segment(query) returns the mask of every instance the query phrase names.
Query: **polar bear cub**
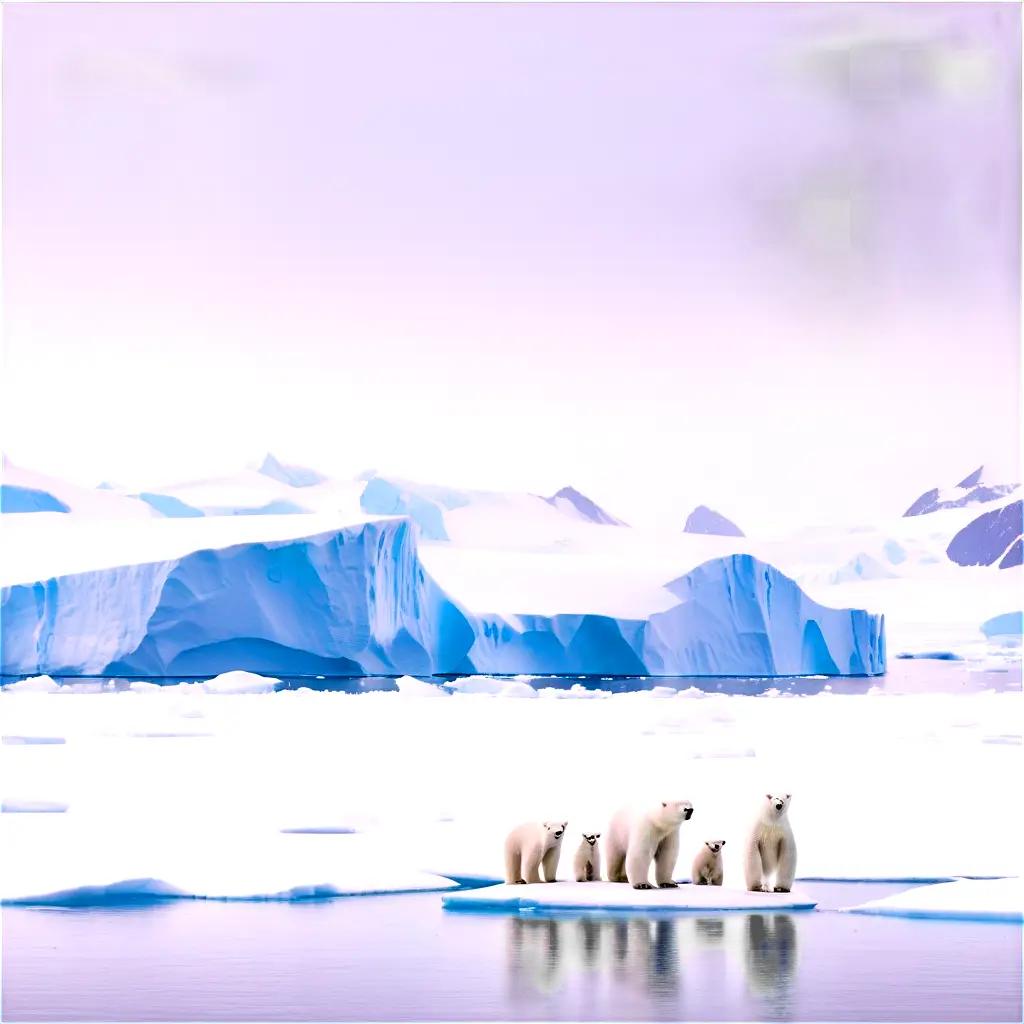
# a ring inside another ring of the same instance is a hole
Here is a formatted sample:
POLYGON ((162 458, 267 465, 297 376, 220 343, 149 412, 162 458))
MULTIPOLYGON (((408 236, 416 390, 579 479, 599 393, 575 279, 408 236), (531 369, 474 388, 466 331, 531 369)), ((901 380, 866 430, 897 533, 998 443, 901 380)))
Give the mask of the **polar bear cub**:
POLYGON ((541 883, 540 870, 542 864, 546 882, 555 882, 562 839, 568 822, 545 821, 523 823, 510 832, 505 842, 506 883, 511 884, 541 883))
POLYGON ((599 881, 601 876, 600 853, 597 841, 600 837, 601 833, 583 833, 581 842, 574 857, 574 877, 577 882, 599 881))
POLYGON ((796 845, 788 817, 791 794, 779 795, 766 794, 758 816, 753 826, 747 843, 745 864, 746 886, 749 891, 790 893, 794 881, 797 859, 796 845))
POLYGON ((722 859, 722 849, 727 842, 724 840, 707 840, 698 852, 693 862, 691 870, 691 879, 694 885, 708 885, 719 886, 723 885, 724 873, 722 859))
POLYGON ((628 881, 635 889, 653 889, 648 879, 652 858, 655 863, 655 881, 659 888, 677 887, 672 878, 679 850, 679 827, 693 815, 693 807, 689 801, 669 800, 645 811, 636 812, 627 808, 616 813, 610 825, 607 842, 608 878, 614 882, 628 881))

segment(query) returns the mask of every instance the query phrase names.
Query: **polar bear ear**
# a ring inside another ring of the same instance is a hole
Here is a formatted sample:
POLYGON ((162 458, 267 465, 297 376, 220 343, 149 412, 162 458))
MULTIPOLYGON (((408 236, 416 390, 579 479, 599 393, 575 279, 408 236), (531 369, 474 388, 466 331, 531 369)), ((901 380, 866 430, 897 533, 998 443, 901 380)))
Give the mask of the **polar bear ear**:
POLYGON ((767 799, 770 800, 772 799, 772 795, 769 793, 767 793, 766 796, 767 799))
POLYGON ((663 808, 667 807, 667 802, 663 801, 661 805, 663 808))
POLYGON ((792 800, 791 799, 791 794, 787 793, 786 795, 785 793, 785 799, 788 801, 792 800))

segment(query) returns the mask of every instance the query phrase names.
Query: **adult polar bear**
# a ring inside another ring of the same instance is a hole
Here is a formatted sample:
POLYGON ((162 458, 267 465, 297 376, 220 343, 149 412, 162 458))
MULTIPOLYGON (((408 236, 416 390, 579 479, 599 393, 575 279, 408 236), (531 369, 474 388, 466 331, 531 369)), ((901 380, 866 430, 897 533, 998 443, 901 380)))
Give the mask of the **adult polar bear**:
POLYGON ((613 882, 628 882, 636 889, 650 889, 649 872, 652 859, 655 863, 655 880, 658 888, 669 888, 677 886, 672 879, 679 851, 679 827, 693 815, 693 807, 689 801, 669 800, 645 811, 636 811, 625 807, 616 813, 610 825, 606 845, 609 880, 613 882))
POLYGON ((748 891, 787 893, 791 891, 795 876, 797 857, 795 840, 788 818, 791 794, 779 795, 766 794, 758 816, 751 830, 747 843, 745 868, 746 882, 748 891))
POLYGON ((505 842, 506 884, 533 884, 541 882, 540 870, 543 866, 545 882, 555 882, 563 835, 567 826, 567 822, 546 821, 542 822, 528 822, 518 826, 509 833, 505 842))

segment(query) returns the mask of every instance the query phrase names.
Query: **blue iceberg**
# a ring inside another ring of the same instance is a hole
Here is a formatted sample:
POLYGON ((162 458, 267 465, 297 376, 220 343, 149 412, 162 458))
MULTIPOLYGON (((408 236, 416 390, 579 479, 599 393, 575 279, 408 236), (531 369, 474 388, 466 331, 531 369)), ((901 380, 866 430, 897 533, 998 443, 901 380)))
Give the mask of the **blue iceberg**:
POLYGON ((416 528, 409 519, 389 519, 338 527, 311 535, 192 550, 178 557, 17 583, 0 591, 0 661, 4 675, 208 676, 234 669, 281 675, 451 674, 824 675, 875 675, 886 671, 883 617, 854 609, 831 609, 813 602, 791 578, 746 553, 713 559, 664 585, 671 598, 650 614, 627 618, 582 613, 539 615, 526 610, 471 611, 428 573, 419 557, 416 528))

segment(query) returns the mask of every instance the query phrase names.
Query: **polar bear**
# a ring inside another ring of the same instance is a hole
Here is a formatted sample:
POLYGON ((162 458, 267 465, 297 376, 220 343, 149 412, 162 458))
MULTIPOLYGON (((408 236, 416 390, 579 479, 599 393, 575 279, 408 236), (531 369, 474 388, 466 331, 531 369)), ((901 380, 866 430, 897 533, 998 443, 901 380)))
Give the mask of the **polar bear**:
POLYGON ((506 883, 511 884, 541 883, 540 870, 542 864, 546 882, 555 882, 561 843, 568 822, 546 821, 523 823, 510 832, 505 842, 506 883))
POLYGON ((608 879, 614 882, 628 881, 635 889, 653 889, 648 880, 651 861, 655 860, 655 881, 659 888, 677 887, 672 877, 678 854, 680 824, 692 816, 693 808, 689 801, 672 800, 663 802, 647 811, 635 812, 629 809, 620 810, 612 819, 607 839, 608 879))
POLYGON ((795 840, 787 817, 792 794, 779 795, 766 794, 757 819, 752 827, 747 845, 745 868, 747 890, 759 892, 790 892, 794 881, 797 859, 795 840), (774 889, 771 883, 774 875, 774 889))
POLYGON ((600 837, 601 833, 583 833, 581 842, 574 857, 574 875, 577 882, 600 880, 601 873, 600 862, 600 853, 597 841, 600 837))
POLYGON ((708 885, 719 886, 723 884, 724 874, 722 862, 722 849, 727 842, 724 840, 707 840, 698 852, 693 862, 691 872, 691 879, 694 885, 708 885))

